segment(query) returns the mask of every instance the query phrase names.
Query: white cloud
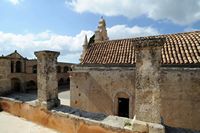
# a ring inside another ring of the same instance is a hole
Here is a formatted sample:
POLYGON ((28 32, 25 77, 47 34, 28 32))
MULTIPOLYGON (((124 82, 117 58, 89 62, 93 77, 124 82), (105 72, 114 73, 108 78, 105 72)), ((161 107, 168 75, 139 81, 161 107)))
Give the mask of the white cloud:
POLYGON ((35 58, 34 53, 34 51, 45 50, 50 50, 59 51, 61 52, 60 59, 63 60, 65 59, 62 57, 66 57, 65 60, 66 61, 78 62, 78 59, 77 54, 81 55, 80 54, 82 50, 82 44, 84 39, 84 35, 86 34, 90 37, 93 33, 92 31, 81 31, 80 33, 75 36, 72 36, 60 35, 50 32, 44 32, 36 34, 17 34, 0 32, 0 47, 1 45, 0 52, 2 54, 8 54, 14 51, 14 50, 18 50, 23 56, 30 58, 35 58))
POLYGON ((187 25, 195 22, 200 20, 200 1, 198 0, 70 0, 66 0, 66 4, 71 6, 75 11, 81 13, 86 12, 90 12, 103 15, 110 16, 117 16, 121 15, 131 19, 136 17, 138 16, 145 15, 150 18, 156 20, 168 20, 173 22, 174 23, 183 25, 187 25))
MULTIPOLYGON (((15 50, 18 50, 22 55, 22 56, 30 58, 35 58, 34 53, 34 51, 45 50, 50 50, 59 51, 62 53, 59 57, 59 61, 71 62, 78 63, 79 61, 85 34, 87 34, 89 39, 94 33, 91 31, 82 31, 78 34, 74 36, 60 35, 48 31, 36 34, 26 33, 28 34, 18 34, 1 32, 0 30, 0 55, 2 54, 6 55, 9 54, 15 50)), ((139 26, 128 27, 125 25, 116 25, 108 29, 108 34, 111 40, 112 39, 118 39, 130 37, 142 36, 159 34, 159 32, 155 29, 151 27, 137 27, 139 26)))
POLYGON ((116 25, 112 27, 107 29, 108 30, 108 34, 110 39, 128 38, 138 37, 143 36, 158 35, 159 33, 155 28, 149 27, 140 27, 138 26, 128 27, 125 25, 116 25))
POLYGON ((18 5, 22 0, 7 0, 10 2, 14 5, 18 5))

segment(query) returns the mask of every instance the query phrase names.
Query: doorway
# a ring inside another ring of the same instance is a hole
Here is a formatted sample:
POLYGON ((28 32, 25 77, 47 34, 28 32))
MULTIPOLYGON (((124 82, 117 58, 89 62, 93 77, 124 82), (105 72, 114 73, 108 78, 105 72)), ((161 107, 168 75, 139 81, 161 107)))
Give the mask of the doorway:
POLYGON ((21 84, 20 80, 18 78, 15 78, 11 79, 11 84, 12 90, 17 91, 15 92, 20 92, 21 84))
POLYGON ((118 116, 125 117, 129 118, 129 98, 118 98, 118 116))

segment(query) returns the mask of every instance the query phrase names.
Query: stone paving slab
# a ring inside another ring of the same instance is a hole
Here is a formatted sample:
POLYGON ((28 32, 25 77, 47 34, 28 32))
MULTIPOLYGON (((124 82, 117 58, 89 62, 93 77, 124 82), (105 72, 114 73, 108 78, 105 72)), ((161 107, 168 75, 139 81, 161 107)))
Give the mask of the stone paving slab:
POLYGON ((58 133, 57 131, 43 127, 44 126, 38 125, 36 124, 25 120, 25 119, 17 117, 5 112, 0 112, 0 133, 58 133))

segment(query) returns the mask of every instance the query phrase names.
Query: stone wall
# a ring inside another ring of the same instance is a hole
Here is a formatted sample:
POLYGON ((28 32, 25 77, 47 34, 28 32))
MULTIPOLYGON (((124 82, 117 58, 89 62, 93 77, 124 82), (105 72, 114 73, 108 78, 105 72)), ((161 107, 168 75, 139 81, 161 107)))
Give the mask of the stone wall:
POLYGON ((199 117, 200 111, 200 69, 198 68, 171 68, 167 67, 169 68, 162 68, 161 75, 161 100, 162 98, 161 105, 161 113, 163 117, 165 125, 166 124, 174 127, 178 127, 187 128, 200 130, 200 115, 199 117))
POLYGON ((161 52, 161 46, 162 46, 164 42, 162 42, 163 40, 159 38, 151 38, 153 39, 147 41, 145 40, 137 42, 136 46, 135 47, 136 65, 135 74, 136 72, 135 85, 135 113, 136 119, 147 122, 157 123, 161 124, 160 107, 161 100, 160 93, 160 85, 159 81, 160 77, 160 72, 161 52))
MULTIPOLYGON (((101 120, 95 120, 88 118, 80 117, 72 114, 61 112, 63 111, 59 111, 56 109, 51 111, 45 110, 33 105, 29 105, 29 104, 11 99, 5 98, 0 98, 0 108, 4 111, 8 112, 19 117, 25 118, 27 120, 31 121, 49 128, 51 128, 62 133, 156 133, 148 131, 153 128, 150 128, 143 132, 137 131, 142 129, 135 129, 135 131, 131 131, 131 129, 125 129, 124 121, 121 120, 123 125, 122 127, 118 125, 112 125, 114 124, 109 122, 114 121, 112 122, 116 123, 116 118, 112 120, 109 120, 111 119, 105 117, 101 120)), ((72 111, 78 113, 82 113, 77 111, 76 111, 72 111)), ((120 121, 119 119, 118 117, 117 121, 120 121)))
POLYGON ((134 113, 134 75, 133 68, 131 67, 103 67, 93 68, 91 67, 83 68, 79 67, 81 68, 74 68, 76 69, 80 69, 76 71, 71 73, 70 86, 71 93, 70 98, 72 108, 73 107, 77 107, 84 110, 94 112, 103 112, 110 115, 117 115, 117 102, 118 102, 116 97, 121 95, 125 95, 129 97, 129 117, 132 118, 134 113))
POLYGON ((11 83, 9 78, 8 77, 10 73, 10 61, 6 59, 2 58, 0 58, 0 95, 7 93, 11 91, 11 83))
MULTIPOLYGON (((129 114, 130 118, 134 116, 134 110, 135 88, 134 90, 135 82, 135 68, 129 67, 76 67, 74 71, 71 74, 71 87, 70 85, 71 93, 71 106, 74 107, 93 112, 103 112, 110 115, 116 115, 115 98, 114 98, 117 92, 125 92, 129 94, 132 100, 131 105, 132 114, 129 114)), ((179 67, 175 68, 169 67, 161 67, 161 82, 160 86, 161 90, 161 116, 163 117, 164 123, 170 126, 174 127, 178 127, 194 129, 200 130, 200 116, 199 118, 200 110, 200 68, 183 68, 179 67)))

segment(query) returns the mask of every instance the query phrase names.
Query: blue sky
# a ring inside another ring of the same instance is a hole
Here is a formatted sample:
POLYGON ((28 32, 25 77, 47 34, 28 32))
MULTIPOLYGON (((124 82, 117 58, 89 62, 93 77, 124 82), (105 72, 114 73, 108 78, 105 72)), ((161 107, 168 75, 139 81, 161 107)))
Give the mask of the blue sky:
POLYGON ((30 58, 35 58, 33 51, 42 50, 46 49, 60 51, 61 55, 58 60, 77 63, 82 50, 82 44, 84 39, 84 35, 87 34, 89 38, 93 33, 96 30, 98 22, 101 16, 104 16, 107 24, 108 34, 111 39, 117 39, 131 37, 165 34, 190 31, 199 30, 200 28, 200 0, 100 0, 26 0, 0 0, 0 53, 5 55, 11 53, 16 49, 24 56, 30 58))

